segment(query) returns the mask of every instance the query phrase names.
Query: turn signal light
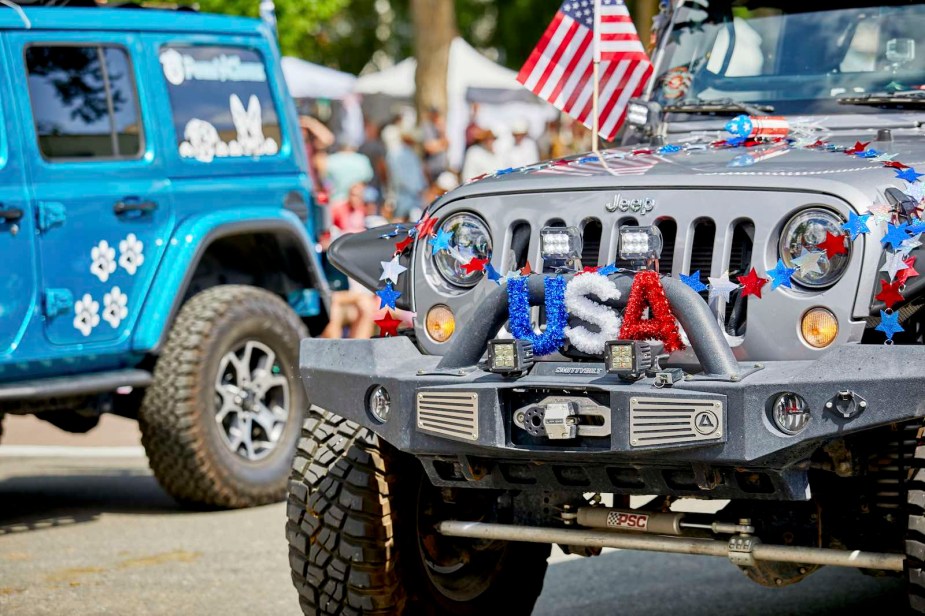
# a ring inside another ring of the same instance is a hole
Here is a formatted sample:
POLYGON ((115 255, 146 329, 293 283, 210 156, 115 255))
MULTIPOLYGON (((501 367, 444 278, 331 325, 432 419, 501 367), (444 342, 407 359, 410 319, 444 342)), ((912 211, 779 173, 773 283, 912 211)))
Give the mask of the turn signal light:
POLYGON ((426 330, 430 338, 436 342, 441 343, 446 342, 453 334, 455 330, 455 318, 450 308, 442 304, 438 304, 430 308, 426 314, 425 323, 426 330))
POLYGON ((837 336, 838 332, 838 323, 836 318, 832 312, 824 308, 817 307, 811 309, 804 314, 801 321, 801 333, 804 340, 811 346, 815 348, 824 348, 831 344, 837 336))

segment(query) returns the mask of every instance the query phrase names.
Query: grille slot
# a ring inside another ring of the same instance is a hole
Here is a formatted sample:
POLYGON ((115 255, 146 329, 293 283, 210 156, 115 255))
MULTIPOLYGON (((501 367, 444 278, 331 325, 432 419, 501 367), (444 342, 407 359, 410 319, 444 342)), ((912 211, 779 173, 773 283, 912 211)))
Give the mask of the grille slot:
POLYGON ((594 266, 598 265, 598 261, 601 242, 602 230, 603 230, 601 222, 596 219, 588 219, 585 224, 582 231, 582 249, 581 260, 583 266, 594 266))
POLYGON ((656 224, 663 237, 663 247, 658 264, 659 269, 659 273, 665 276, 670 276, 672 273, 675 248, 677 237, 677 223, 671 219, 661 219, 656 224))
POLYGON ((478 395, 474 392, 418 392, 416 398, 417 428, 422 431, 461 440, 474 441, 478 439, 478 395))
POLYGON ((633 448, 676 445, 703 442, 722 442, 725 438, 723 405, 721 401, 706 399, 657 398, 643 398, 635 397, 630 399, 630 443, 633 448))
POLYGON ((711 273, 716 227, 715 223, 711 220, 707 219, 700 219, 695 222, 691 251, 689 275, 696 271, 700 271, 700 279, 702 283, 707 284, 707 278, 711 273))

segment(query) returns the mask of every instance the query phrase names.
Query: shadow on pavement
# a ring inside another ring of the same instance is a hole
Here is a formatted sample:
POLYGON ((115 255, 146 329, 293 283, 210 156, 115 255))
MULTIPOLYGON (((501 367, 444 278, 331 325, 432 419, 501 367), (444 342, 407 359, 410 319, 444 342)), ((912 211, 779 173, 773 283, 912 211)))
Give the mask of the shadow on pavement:
POLYGON ((902 580, 897 578, 872 578, 852 569, 831 567, 822 569, 800 583, 782 588, 766 588, 751 582, 729 562, 719 558, 618 551, 589 559, 571 560, 550 565, 545 580, 543 593, 536 606, 534 616, 548 616, 578 612, 584 616, 609 616, 623 614, 662 616, 681 610, 685 616, 713 616, 717 614, 747 614, 751 616, 779 616, 789 614, 906 614, 906 599, 902 580))
POLYGON ((0 479, 0 536, 95 521, 103 513, 160 514, 174 512, 189 513, 189 509, 182 508, 161 489, 149 472, 141 469, 103 469, 81 468, 64 474, 45 474, 40 471, 0 479))

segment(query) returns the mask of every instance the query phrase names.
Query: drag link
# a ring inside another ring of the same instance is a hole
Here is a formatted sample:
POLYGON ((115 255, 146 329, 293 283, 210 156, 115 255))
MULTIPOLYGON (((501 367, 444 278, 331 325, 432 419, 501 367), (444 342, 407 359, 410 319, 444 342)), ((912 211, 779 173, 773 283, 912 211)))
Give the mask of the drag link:
MULTIPOLYGON (((604 530, 586 530, 523 526, 474 522, 444 521, 437 524, 437 531, 444 535, 464 538, 558 544, 571 546, 604 547, 623 549, 724 557, 737 562, 741 553, 737 554, 730 548, 730 542, 715 540, 615 532, 604 530)), ((848 567, 880 570, 903 571, 904 555, 897 554, 841 550, 825 548, 769 545, 756 542, 750 547, 749 554, 754 560, 848 567)))

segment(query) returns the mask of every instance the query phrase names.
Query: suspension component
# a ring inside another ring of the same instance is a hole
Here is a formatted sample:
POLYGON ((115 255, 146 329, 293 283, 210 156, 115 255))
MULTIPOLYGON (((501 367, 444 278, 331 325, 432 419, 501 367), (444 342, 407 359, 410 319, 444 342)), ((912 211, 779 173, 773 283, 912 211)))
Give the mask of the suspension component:
POLYGON ((656 534, 677 535, 682 535, 681 521, 684 517, 684 513, 658 513, 635 511, 627 511, 604 507, 580 507, 577 511, 577 525, 594 528, 643 532, 656 534))

